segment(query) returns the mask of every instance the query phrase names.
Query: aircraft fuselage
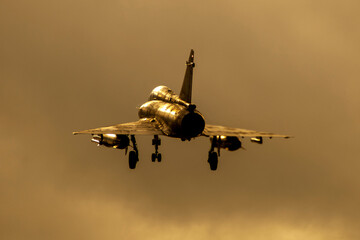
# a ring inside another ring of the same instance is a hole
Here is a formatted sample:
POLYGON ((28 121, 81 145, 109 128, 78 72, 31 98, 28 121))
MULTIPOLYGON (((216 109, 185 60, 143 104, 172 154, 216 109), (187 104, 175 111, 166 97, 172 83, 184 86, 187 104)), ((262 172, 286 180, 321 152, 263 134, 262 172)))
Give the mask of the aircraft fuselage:
POLYGON ((196 110, 196 106, 188 103, 184 101, 170 89, 164 86, 158 86, 150 93, 149 101, 143 104, 140 108, 138 114, 140 118, 149 118, 153 119, 155 125, 167 136, 190 140, 190 139, 201 135, 205 127, 205 122, 204 118, 200 112, 196 110))

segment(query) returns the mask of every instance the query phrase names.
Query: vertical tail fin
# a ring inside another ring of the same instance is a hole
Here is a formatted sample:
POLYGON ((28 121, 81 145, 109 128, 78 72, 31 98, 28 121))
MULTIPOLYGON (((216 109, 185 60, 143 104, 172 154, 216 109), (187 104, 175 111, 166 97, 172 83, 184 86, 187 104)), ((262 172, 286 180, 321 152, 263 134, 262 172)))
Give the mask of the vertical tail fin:
POLYGON ((193 69, 195 67, 194 58, 194 51, 192 48, 190 54, 188 61, 186 61, 186 65, 187 65, 185 74, 181 90, 180 94, 180 98, 185 101, 189 103, 191 103, 192 87, 193 69))

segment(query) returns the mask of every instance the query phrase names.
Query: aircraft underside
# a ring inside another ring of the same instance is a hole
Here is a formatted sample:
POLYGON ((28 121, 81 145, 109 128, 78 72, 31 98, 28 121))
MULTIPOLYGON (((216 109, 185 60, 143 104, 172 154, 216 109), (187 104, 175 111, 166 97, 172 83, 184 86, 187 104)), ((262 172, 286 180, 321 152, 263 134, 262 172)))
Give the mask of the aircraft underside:
MULTIPOLYGON (((117 149, 125 149, 126 154, 129 148, 132 149, 129 153, 128 157, 129 167, 131 169, 135 169, 137 164, 139 161, 139 151, 137 145, 135 136, 133 135, 127 136, 129 135, 103 134, 94 134, 91 141, 98 144, 98 146, 102 146, 100 145, 117 149)), ((215 136, 210 138, 211 145, 208 154, 208 162, 212 171, 216 170, 218 165, 218 159, 220 155, 220 149, 222 148, 230 151, 234 151, 240 149, 242 145, 241 141, 236 137, 215 136)), ((162 162, 162 156, 159 151, 159 147, 161 144, 161 140, 158 135, 154 135, 152 140, 152 144, 154 147, 154 152, 151 156, 151 162, 162 162)))

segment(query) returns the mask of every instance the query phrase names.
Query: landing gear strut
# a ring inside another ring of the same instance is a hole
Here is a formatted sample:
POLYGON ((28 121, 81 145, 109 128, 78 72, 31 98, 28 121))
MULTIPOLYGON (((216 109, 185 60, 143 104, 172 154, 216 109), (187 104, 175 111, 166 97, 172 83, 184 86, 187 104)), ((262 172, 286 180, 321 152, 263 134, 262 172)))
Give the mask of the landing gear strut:
POLYGON ((138 154, 138 150, 135 137, 133 136, 135 135, 131 135, 131 140, 133 149, 134 150, 130 151, 129 156, 129 168, 131 169, 135 169, 136 167, 136 165, 139 160, 138 154))
POLYGON ((156 146, 155 147, 155 153, 152 153, 151 159, 153 163, 154 162, 155 162, 157 158, 158 162, 161 162, 162 158, 162 157, 161 153, 158 153, 158 146, 162 145, 161 144, 161 139, 157 136, 159 135, 154 135, 154 139, 152 139, 152 145, 156 146))
MULTIPOLYGON (((214 136, 212 140, 211 147, 209 153, 208 162, 210 166, 210 169, 213 171, 217 170, 218 162, 218 156, 220 156, 220 149, 218 141, 218 137, 216 136, 214 136), (216 146, 218 149, 218 151, 216 153, 214 150, 216 146)), ((219 140, 220 142, 220 139, 219 140)))

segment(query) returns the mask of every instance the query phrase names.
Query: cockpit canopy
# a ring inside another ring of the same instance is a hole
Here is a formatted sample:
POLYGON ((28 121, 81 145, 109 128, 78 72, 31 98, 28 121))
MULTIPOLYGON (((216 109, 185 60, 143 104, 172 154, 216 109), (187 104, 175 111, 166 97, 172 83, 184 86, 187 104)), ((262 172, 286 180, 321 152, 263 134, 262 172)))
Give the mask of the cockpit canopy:
POLYGON ((150 95, 149 100, 149 101, 156 100, 160 100, 166 102, 179 104, 186 107, 190 111, 194 111, 196 107, 194 104, 188 103, 187 102, 183 100, 177 95, 169 88, 165 86, 159 86, 155 88, 154 88, 150 95))
POLYGON ((165 86, 159 86, 155 88, 154 88, 151 93, 149 99, 150 100, 161 100, 165 101, 165 100, 170 98, 174 95, 176 96, 174 92, 169 88, 165 86))

